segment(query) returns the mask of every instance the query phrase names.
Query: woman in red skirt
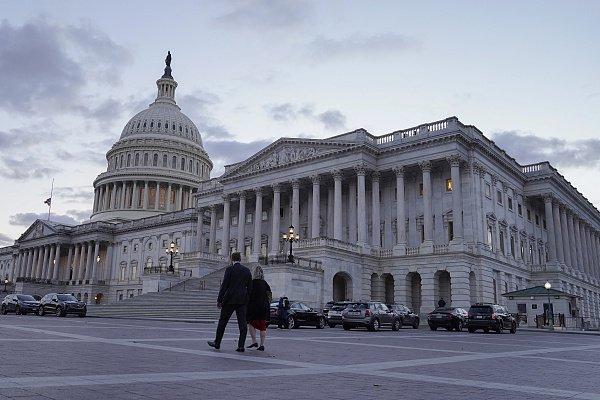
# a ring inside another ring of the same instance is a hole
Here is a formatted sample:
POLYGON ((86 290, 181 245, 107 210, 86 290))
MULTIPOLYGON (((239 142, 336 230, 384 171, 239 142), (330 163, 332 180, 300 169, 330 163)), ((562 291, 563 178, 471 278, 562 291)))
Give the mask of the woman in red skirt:
POLYGON ((264 273, 261 266, 257 266, 254 271, 251 291, 249 301, 247 308, 247 318, 249 322, 249 331, 253 343, 247 348, 257 348, 257 350, 264 351, 264 345, 266 337, 266 333, 270 312, 270 304, 272 297, 271 288, 264 279, 264 273), (256 335, 258 329, 260 336, 260 346, 258 345, 256 335))

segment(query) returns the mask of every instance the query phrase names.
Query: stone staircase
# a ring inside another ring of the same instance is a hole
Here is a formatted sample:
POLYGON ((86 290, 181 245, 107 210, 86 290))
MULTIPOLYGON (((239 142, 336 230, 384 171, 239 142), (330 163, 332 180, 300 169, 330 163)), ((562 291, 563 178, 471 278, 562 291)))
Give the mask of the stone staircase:
POLYGON ((218 320, 219 310, 216 305, 217 294, 226 268, 222 268, 200 278, 190 278, 173 286, 169 289, 158 292, 149 293, 113 303, 88 308, 88 316, 93 317, 141 319, 166 320, 183 320, 193 322, 212 322, 218 320))

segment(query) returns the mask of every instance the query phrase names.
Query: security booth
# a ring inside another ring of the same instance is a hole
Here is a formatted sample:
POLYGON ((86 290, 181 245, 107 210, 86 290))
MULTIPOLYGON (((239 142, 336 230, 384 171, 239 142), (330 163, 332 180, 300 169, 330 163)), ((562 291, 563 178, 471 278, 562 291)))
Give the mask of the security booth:
POLYGON ((510 313, 517 315, 520 325, 530 327, 548 327, 552 326, 556 329, 574 328, 577 329, 582 329, 582 320, 577 305, 577 296, 553 288, 547 289, 542 285, 520 290, 509 292, 501 295, 507 299, 507 308, 510 313))

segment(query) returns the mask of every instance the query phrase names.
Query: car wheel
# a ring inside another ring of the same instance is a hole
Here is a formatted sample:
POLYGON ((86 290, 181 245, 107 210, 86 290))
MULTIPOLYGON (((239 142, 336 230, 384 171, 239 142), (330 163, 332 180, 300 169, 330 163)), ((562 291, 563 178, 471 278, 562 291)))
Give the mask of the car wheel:
POLYGON ((17 306, 15 310, 15 314, 17 315, 21 315, 21 310, 20 306, 17 306))
POLYGON ((296 322, 293 317, 289 317, 288 320, 287 325, 288 329, 292 329, 297 328, 296 323, 296 322))
POLYGON ((55 315, 58 317, 59 317, 63 316, 61 315, 62 313, 62 309, 59 307, 57 307, 55 315))
POLYGON ((475 329, 473 328, 468 328, 468 332, 470 333, 474 333, 475 331, 475 329))
POLYGON ((495 331, 495 332, 499 334, 502 333, 503 329, 503 324, 501 323, 499 323, 496 328, 495 331))
POLYGON ((413 326, 412 325, 413 329, 418 329, 420 324, 420 319, 417 318, 413 326))
POLYGON ((6 307, 4 305, 1 307, 1 311, 0 311, 2 315, 6 315, 7 313, 6 307))
POLYGON ((44 316, 45 314, 44 308, 42 307, 40 307, 38 311, 38 315, 40 316, 44 316))
POLYGON ((327 325, 331 328, 335 328, 336 326, 336 324, 331 324, 331 323, 327 325))
POLYGON ((392 326, 392 330, 394 331, 398 331, 400 330, 402 325, 400 320, 395 320, 392 326))
POLYGON ((349 331, 351 328, 351 326, 347 324, 343 324, 343 329, 347 331, 349 331))
POLYGON ((378 319, 376 318, 374 318, 370 325, 368 330, 375 332, 379 331, 380 327, 380 323, 378 319))
POLYGON ((485 334, 489 333, 489 328, 485 328, 483 329, 484 333, 487 333, 485 334))
POLYGON ((433 326, 430 325, 430 330, 435 331, 437 330, 437 327, 433 326))
POLYGON ((463 329, 464 328, 463 323, 462 321, 459 321, 456 328, 456 331, 461 332, 463 329))
POLYGON ((317 329, 324 329, 325 325, 325 321, 324 318, 320 318, 318 324, 316 326, 317 329))
POLYGON ((82 312, 84 313, 80 313, 79 316, 81 318, 87 317, 86 316, 86 312, 82 312))
POLYGON ((454 329, 452 327, 448 326, 444 328, 448 331, 452 331, 454 329))
POLYGON ((516 334, 517 328, 517 327, 516 323, 513 323, 512 327, 511 325, 510 333, 512 334, 516 334))

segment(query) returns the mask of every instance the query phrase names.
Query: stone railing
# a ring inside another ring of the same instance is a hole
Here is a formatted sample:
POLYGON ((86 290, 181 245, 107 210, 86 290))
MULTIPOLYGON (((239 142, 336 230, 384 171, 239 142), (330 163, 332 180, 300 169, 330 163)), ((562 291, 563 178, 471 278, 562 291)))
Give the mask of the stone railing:
POLYGON ((201 252, 199 251, 195 251, 197 252, 193 252, 183 253, 183 259, 185 260, 196 259, 198 258, 206 260, 218 261, 222 261, 226 262, 228 260, 226 256, 218 254, 201 252))
POLYGON ((331 238, 319 237, 320 238, 300 239, 296 245, 296 249, 300 249, 318 247, 322 247, 326 246, 349 251, 360 253, 361 251, 361 247, 355 244, 346 242, 331 238))
POLYGON ((296 267, 318 271, 322 271, 322 261, 316 260, 294 256, 293 258, 293 262, 289 262, 288 255, 283 253, 277 255, 273 257, 269 257, 261 256, 259 259, 259 263, 263 265, 267 265, 286 264, 292 265, 296 267))
POLYGON ((531 272, 542 272, 546 271, 546 266, 544 265, 531 265, 531 272))
POLYGON ((389 258, 393 257, 393 250, 391 249, 371 248, 371 255, 376 257, 383 258, 389 258))
POLYGON ((434 245, 433 248, 433 253, 436 254, 443 254, 448 253, 449 249, 449 245, 447 244, 441 244, 437 245, 434 245))
POLYGON ((459 121, 456 117, 452 117, 443 120, 437 121, 431 123, 419 125, 419 126, 402 130, 396 131, 382 136, 376 137, 374 139, 375 144, 380 145, 396 141, 415 136, 419 134, 425 134, 429 132, 434 132, 444 130, 448 128, 451 122, 459 121))
POLYGON ((406 254, 407 256, 418 255, 420 254, 420 247, 418 246, 416 247, 407 247, 406 250, 406 254))
POLYGON ((521 169, 523 173, 532 173, 536 172, 547 171, 551 168, 549 163, 547 162, 541 162, 539 163, 531 164, 522 166, 521 169))

